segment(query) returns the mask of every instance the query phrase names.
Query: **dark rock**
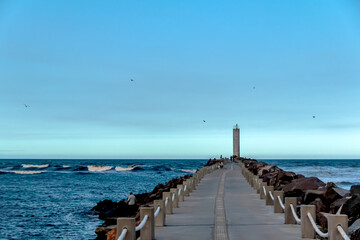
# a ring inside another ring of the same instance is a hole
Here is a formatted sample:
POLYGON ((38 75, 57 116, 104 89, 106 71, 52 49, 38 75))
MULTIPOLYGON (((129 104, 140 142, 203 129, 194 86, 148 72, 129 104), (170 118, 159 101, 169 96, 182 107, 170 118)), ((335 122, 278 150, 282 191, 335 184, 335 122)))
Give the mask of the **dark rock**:
POLYGON ((323 201, 325 200, 324 196, 326 191, 326 188, 318 188, 320 189, 312 190, 307 190, 305 191, 304 202, 302 203, 307 204, 313 203, 312 202, 316 199, 321 199, 323 201))
POLYGON ((352 233, 351 232, 350 239, 353 240, 360 240, 360 229, 357 230, 352 233))
POLYGON ((331 202, 330 209, 330 213, 332 214, 336 214, 339 209, 349 198, 348 197, 344 197, 339 199, 338 199, 332 203, 331 202))
POLYGON ((350 194, 353 196, 356 195, 360 195, 360 185, 355 185, 351 186, 350 190, 350 194))
POLYGON ((354 240, 353 235, 356 231, 359 238, 360 236, 360 232, 358 231, 360 228, 360 219, 357 219, 348 229, 348 233, 351 237, 352 240, 353 238, 354 240))
POLYGON ((286 185, 283 189, 284 193, 286 197, 304 197, 306 191, 309 190, 315 190, 326 185, 326 184, 316 177, 306 177, 304 178, 294 179, 290 184, 286 185))
POLYGON ((348 215, 349 219, 349 225, 350 225, 357 220, 360 216, 360 196, 358 195, 354 195, 344 203, 341 213, 348 215))

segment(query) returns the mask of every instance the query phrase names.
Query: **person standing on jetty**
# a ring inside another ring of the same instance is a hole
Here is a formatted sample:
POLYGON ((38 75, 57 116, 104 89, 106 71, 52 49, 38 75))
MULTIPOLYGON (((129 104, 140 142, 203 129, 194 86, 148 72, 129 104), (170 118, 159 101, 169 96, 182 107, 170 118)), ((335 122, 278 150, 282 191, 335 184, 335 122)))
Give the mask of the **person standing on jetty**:
POLYGON ((131 213, 134 213, 136 210, 136 199, 135 195, 131 192, 130 192, 129 196, 127 200, 128 201, 126 201, 129 206, 131 213))

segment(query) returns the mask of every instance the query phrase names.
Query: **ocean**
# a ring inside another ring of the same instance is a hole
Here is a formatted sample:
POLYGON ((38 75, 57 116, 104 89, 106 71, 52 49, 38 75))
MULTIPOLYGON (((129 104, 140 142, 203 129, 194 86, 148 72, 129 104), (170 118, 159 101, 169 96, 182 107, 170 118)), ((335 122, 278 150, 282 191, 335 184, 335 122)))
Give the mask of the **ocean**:
MULTIPOLYGON (((100 201, 106 199, 117 201, 127 197, 129 192, 140 193, 151 191, 158 183, 165 183, 173 178, 193 173, 199 168, 205 164, 207 160, 185 160, 179 159, 173 160, 49 160, 40 160, 0 159, 0 239, 95 239, 94 229, 103 222, 89 210, 100 201)), ((308 176, 315 176, 326 182, 331 181, 348 190, 352 184, 360 184, 360 160, 265 160, 270 164, 274 164, 285 170, 294 172, 308 176)))

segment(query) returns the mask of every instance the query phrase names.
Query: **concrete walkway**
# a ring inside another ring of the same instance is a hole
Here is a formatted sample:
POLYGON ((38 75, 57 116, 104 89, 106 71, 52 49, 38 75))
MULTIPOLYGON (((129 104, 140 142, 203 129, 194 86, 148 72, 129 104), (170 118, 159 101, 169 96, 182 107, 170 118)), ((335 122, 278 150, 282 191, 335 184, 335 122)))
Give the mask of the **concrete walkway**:
POLYGON ((265 206, 265 201, 260 199, 259 195, 251 188, 242 175, 240 168, 237 164, 227 164, 224 169, 214 171, 214 172, 205 176, 197 187, 190 195, 190 197, 185 197, 185 201, 179 203, 179 208, 175 208, 173 214, 166 216, 166 227, 155 227, 155 238, 158 240, 168 240, 211 239, 250 240, 254 239, 279 240, 284 240, 301 239, 300 225, 284 225, 284 214, 273 214, 273 206, 265 206))

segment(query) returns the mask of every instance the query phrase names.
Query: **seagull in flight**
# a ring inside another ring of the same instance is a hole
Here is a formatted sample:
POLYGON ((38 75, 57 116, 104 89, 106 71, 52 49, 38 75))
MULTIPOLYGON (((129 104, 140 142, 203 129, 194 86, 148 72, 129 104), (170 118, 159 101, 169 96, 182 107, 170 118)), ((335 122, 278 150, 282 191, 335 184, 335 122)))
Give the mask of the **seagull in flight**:
POLYGON ((315 118, 315 116, 311 116, 314 118, 315 118))
POLYGON ((204 119, 203 122, 206 122, 204 119))
POLYGON ((135 80, 131 79, 129 80, 132 82, 135 80))
POLYGON ((24 105, 26 108, 31 107, 29 105, 25 104, 24 105))

